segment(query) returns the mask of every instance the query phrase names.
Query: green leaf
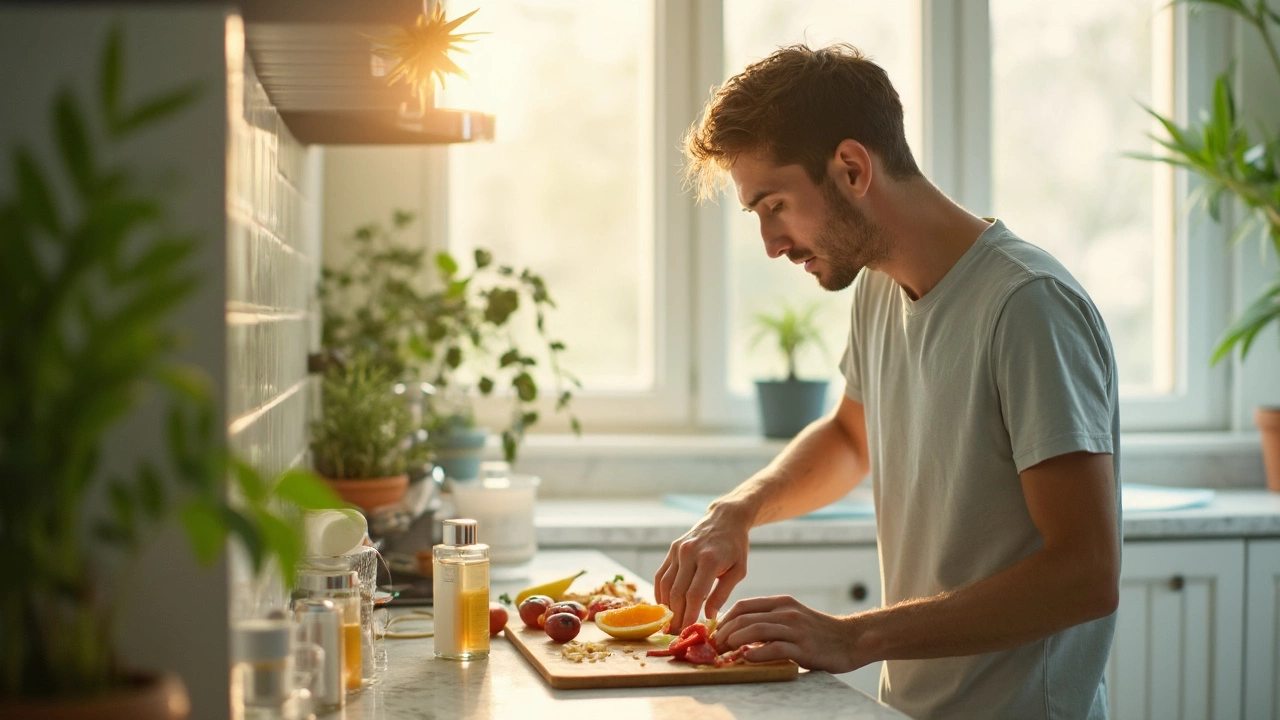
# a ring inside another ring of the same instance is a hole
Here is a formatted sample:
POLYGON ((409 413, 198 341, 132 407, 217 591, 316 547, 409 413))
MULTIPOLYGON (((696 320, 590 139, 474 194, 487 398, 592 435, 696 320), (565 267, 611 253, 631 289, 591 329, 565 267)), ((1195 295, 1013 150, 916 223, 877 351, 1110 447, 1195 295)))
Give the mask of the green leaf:
POLYGON ((491 378, 486 376, 481 378, 478 383, 478 388, 482 395, 489 396, 492 392, 495 386, 495 381, 491 378))
POLYGON ((462 350, 457 346, 450 346, 446 352, 445 358, 445 362, 448 367, 452 369, 457 369, 462 363, 462 350))
POLYGON ((194 83, 172 91, 149 99, 121 118, 111 128, 112 134, 117 137, 124 137, 177 113, 197 100, 203 90, 199 85, 194 83))
POLYGON ((196 366, 176 365, 164 365, 155 369, 154 374, 157 380, 163 385, 176 394, 201 404, 206 404, 212 401, 212 393, 210 380, 203 370, 196 366))
POLYGON ((567 348, 564 343, 560 341, 552 341, 548 346, 551 350, 556 352, 563 351, 567 348))
POLYGON ((570 419, 571 430, 574 434, 580 436, 582 433, 582 427, 580 421, 575 416, 570 419))
POLYGON ((36 162, 27 149, 20 146, 14 150, 14 168, 18 197, 18 205, 23 213, 52 235, 58 235, 60 231, 56 201, 36 162))
POLYGON ((499 363, 499 367, 506 367, 520 362, 520 353, 515 349, 510 349, 501 356, 499 363))
POLYGON ((1246 357, 1253 340, 1262 329, 1273 322, 1280 321, 1280 282, 1276 282, 1268 288, 1244 310, 1241 314, 1227 329, 1212 357, 1211 363, 1215 364, 1228 356, 1238 344, 1241 349, 1241 360, 1246 357))
POLYGON ((207 500, 199 499, 190 502, 181 509, 180 517, 197 558, 204 565, 210 565, 220 556, 227 530, 218 508, 207 500))
MULTIPOLYGON (((192 254, 198 246, 198 241, 193 238, 182 238, 157 241, 143 253, 133 265, 122 272, 120 278, 126 280, 151 277, 162 277, 178 266, 192 254)), ((153 206, 153 211, 138 217, 140 221, 160 215, 159 208, 153 206)), ((137 210, 146 213, 147 208, 137 208, 137 210)))
POLYGON ((521 415, 521 425, 526 428, 531 426, 537 423, 539 419, 539 414, 535 411, 525 413, 521 415))
POLYGON ((109 127, 113 126, 119 109, 123 74, 123 41, 121 27, 117 24, 110 29, 103 53, 100 81, 100 102, 109 127))
POLYGON ((305 510, 318 510, 345 507, 343 502, 330 486, 309 470, 294 468, 283 472, 275 486, 273 494, 283 500, 305 510))
POLYGON ((76 98, 69 90, 65 89, 59 93, 55 103, 55 131, 58 148, 64 164, 76 187, 82 196, 88 196, 93 192, 95 180, 95 171, 93 153, 83 116, 76 98))
POLYGON ((244 461, 233 457, 231 461, 231 466, 236 478, 238 488, 248 502, 258 506, 267 500, 269 489, 266 482, 256 468, 244 461))
POLYGON ((144 511, 150 519, 154 521, 160 519, 164 511, 166 498, 163 482, 152 465, 145 465, 140 469, 138 486, 140 503, 144 511))
POLYGON ((474 250, 474 256, 475 264, 477 269, 482 269, 489 266, 492 262, 492 253, 484 249, 478 248, 474 250))
POLYGON ((484 312, 484 320, 496 326, 502 326, 519 307, 519 295, 517 291, 507 288, 495 288, 488 294, 488 302, 484 312))
POLYGON ((294 582, 294 572, 302 553, 302 549, 299 534, 293 527, 269 512, 259 511, 256 515, 262 543, 264 547, 264 556, 273 556, 277 558, 282 580, 287 588, 294 582))
POLYGON ((414 213, 402 210, 395 210, 393 213, 393 224, 396 229, 402 229, 413 223, 416 217, 414 213))
POLYGON ((512 385, 516 390, 519 398, 521 402, 533 402, 537 396, 537 386, 532 376, 528 372, 523 372, 512 379, 512 385))
POLYGON ((261 571, 267 556, 265 542, 259 527, 254 523, 250 522, 242 513, 233 508, 224 506, 221 510, 220 515, 230 536, 239 538, 250 557, 255 574, 261 571))
POLYGON ((508 430, 503 432, 502 437, 504 460, 509 463, 514 461, 517 453, 518 445, 518 439, 515 434, 508 430))
POLYGON ((439 251, 435 257, 435 262, 436 266, 445 279, 450 279, 457 273, 459 266, 455 259, 447 251, 439 251))

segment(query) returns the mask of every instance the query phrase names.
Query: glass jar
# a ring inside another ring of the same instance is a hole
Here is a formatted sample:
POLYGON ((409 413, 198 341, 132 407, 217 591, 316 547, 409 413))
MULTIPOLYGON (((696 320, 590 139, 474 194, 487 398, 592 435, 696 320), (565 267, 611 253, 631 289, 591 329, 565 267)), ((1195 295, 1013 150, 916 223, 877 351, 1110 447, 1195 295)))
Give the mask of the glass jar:
POLYGON ((342 660, 344 684, 347 691, 359 690, 362 686, 362 609, 359 574, 354 571, 332 573, 304 570, 300 576, 299 587, 307 597, 330 600, 338 607, 342 614, 342 660))

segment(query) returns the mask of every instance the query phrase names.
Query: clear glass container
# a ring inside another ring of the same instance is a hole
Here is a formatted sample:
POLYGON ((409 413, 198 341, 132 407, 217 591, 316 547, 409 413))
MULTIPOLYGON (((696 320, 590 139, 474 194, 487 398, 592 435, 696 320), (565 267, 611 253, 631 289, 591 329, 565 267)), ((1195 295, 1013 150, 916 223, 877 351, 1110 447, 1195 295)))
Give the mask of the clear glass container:
POLYGON ((362 602, 359 573, 353 571, 333 573, 303 572, 300 576, 300 588, 308 597, 331 600, 342 612, 342 659, 344 686, 347 691, 356 691, 362 687, 362 602))
POLYGON ((442 659, 471 660, 486 658, 489 653, 488 611, 489 597, 489 546, 477 542, 477 522, 471 519, 452 519, 443 521, 443 543, 433 548, 434 654, 442 659))

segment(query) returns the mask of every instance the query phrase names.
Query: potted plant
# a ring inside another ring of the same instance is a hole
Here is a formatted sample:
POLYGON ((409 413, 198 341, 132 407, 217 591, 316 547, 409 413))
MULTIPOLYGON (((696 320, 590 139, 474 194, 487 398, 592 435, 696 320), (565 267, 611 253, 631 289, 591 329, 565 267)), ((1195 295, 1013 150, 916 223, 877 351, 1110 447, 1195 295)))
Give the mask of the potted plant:
POLYGON ((402 398, 392 392, 393 379, 388 370, 359 355, 347 362, 333 364, 325 370, 321 385, 322 414, 312 423, 311 446, 314 468, 342 498, 368 512, 401 501, 408 485, 410 465, 425 461, 425 446, 412 440, 414 425, 408 408, 402 398))
POLYGON ((461 44, 473 42, 479 32, 463 33, 455 32, 459 26, 475 14, 478 9, 451 20, 447 19, 442 2, 436 2, 429 15, 420 13, 413 24, 400 27, 392 34, 381 38, 369 38, 375 45, 374 55, 380 61, 391 65, 389 72, 382 68, 391 86, 402 83, 408 86, 412 97, 418 104, 416 113, 419 118, 433 107, 435 86, 438 82, 442 88, 448 75, 453 74, 465 78, 469 77, 449 55, 454 52, 467 53, 461 44))
POLYGON ((188 700, 176 675, 140 672, 122 665, 115 644, 114 621, 128 593, 123 571, 169 522, 179 518, 197 558, 207 565, 219 558, 229 536, 241 540, 257 572, 273 563, 289 579, 302 543, 296 508, 331 508, 338 500, 307 472, 290 472, 270 480, 228 454, 206 375, 174 358, 181 339, 169 322, 198 285, 191 257, 201 240, 173 231, 168 211, 123 157, 119 144, 182 110, 199 93, 190 87, 153 97, 130 107, 123 104, 123 39, 119 27, 109 33, 102 59, 97 114, 86 114, 82 98, 68 89, 57 95, 50 119, 61 168, 40 162, 30 145, 14 146, 12 192, 0 198, 0 237, 4 237, 4 259, 0 266, 0 449, 0 542, 9 557, 0 587, 0 715, 7 717, 99 717, 185 717, 188 700), (137 462, 131 471, 108 478, 98 464, 110 431, 136 410, 146 395, 160 393, 168 403, 168 434, 162 457, 137 462))
MULTIPOLYGON (((578 380, 560 366, 559 355, 566 345, 546 335, 546 315, 555 306, 542 278, 531 270, 496 264, 490 252, 478 248, 473 254, 474 270, 464 274, 456 258, 445 250, 433 256, 434 273, 428 268, 425 250, 407 248, 398 236, 415 221, 412 213, 395 211, 389 228, 375 222, 357 228, 349 242, 353 257, 341 266, 323 268, 320 293, 323 319, 322 343, 329 351, 348 355, 363 354, 371 363, 386 370, 395 381, 424 388, 428 396, 421 410, 421 424, 428 432, 432 458, 454 479, 474 478, 490 431, 477 423, 474 400, 510 391, 510 419, 501 432, 504 457, 513 462, 526 430, 538 422, 537 401, 541 392, 535 370, 542 356, 556 385, 555 411, 567 411, 578 380), (537 350, 528 350, 529 339, 533 337, 537 350)), ((570 416, 573 432, 581 432, 577 418, 570 416)))
MULTIPOLYGON (((1222 201, 1233 197, 1249 210, 1231 238, 1232 245, 1252 232, 1258 232, 1263 243, 1274 251, 1273 259, 1280 258, 1280 138, 1272 134, 1280 130, 1280 124, 1263 130, 1264 139, 1254 140, 1237 112, 1230 74, 1223 73, 1216 80, 1212 107, 1202 109, 1200 123, 1184 127, 1146 107, 1167 132, 1167 137, 1151 135, 1152 139, 1168 152, 1164 155, 1133 154, 1138 158, 1165 163, 1192 172, 1203 180, 1197 202, 1216 223, 1221 220, 1222 201)), ((1226 329, 1211 359, 1215 365, 1238 348, 1242 361, 1259 333, 1280 319, 1280 273, 1226 329)), ((1280 23, 1280 14, 1264 1, 1228 0, 1186 0, 1196 5, 1225 8, 1258 32, 1280 81, 1280 56, 1272 32, 1280 23)), ((1258 407, 1254 418, 1261 432, 1268 488, 1280 493, 1280 407, 1258 407)))
POLYGON ((757 380, 756 385, 764 437, 775 438, 791 438, 824 412, 828 382, 821 380, 800 380, 797 375, 797 355, 807 347, 823 347, 820 328, 815 319, 818 307, 815 303, 799 309, 784 303, 777 313, 757 313, 752 317, 756 331, 749 344, 753 347, 766 339, 771 339, 785 363, 787 374, 783 380, 757 380))

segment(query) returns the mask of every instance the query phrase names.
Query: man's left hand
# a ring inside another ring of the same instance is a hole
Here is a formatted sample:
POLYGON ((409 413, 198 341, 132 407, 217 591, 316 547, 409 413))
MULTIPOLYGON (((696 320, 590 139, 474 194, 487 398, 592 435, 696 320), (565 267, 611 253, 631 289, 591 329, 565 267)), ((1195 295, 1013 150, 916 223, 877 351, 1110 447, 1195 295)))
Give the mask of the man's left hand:
POLYGON ((808 669, 840 673, 849 672, 869 663, 871 659, 859 659, 854 650, 860 631, 855 617, 840 618, 813 610, 788 595, 744 599, 735 603, 717 626, 713 638, 718 653, 754 643, 765 643, 745 652, 744 659, 754 662, 789 659, 808 669))

